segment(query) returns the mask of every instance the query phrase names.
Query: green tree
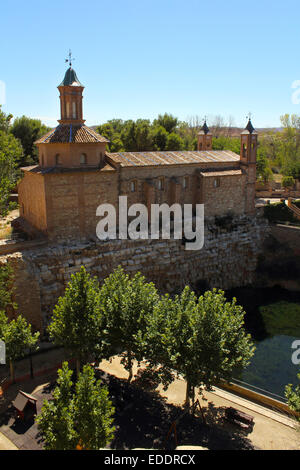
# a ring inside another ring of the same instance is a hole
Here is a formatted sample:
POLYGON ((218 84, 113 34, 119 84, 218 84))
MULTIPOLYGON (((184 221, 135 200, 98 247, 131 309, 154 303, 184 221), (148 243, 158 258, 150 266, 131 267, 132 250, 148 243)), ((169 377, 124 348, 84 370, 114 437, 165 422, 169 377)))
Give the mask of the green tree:
POLYGON ((236 305, 235 299, 231 302, 227 302, 223 292, 215 290, 207 292, 198 299, 187 286, 181 294, 172 299, 167 295, 163 296, 154 309, 153 315, 149 318, 147 329, 148 358, 152 366, 156 366, 160 363, 184 377, 186 381, 186 406, 190 405, 190 399, 194 397, 195 388, 210 390, 211 386, 219 383, 221 379, 229 381, 235 369, 245 367, 255 351, 249 335, 244 332, 243 325, 244 313, 242 307, 236 305))
POLYGON ((299 384, 296 386, 294 388, 292 384, 288 384, 285 389, 285 395, 287 399, 288 405, 291 410, 299 414, 298 417, 299 422, 300 420, 300 372, 297 376, 299 380, 299 384))
POLYGON ((67 362, 63 362, 62 369, 58 369, 58 374, 57 385, 53 393, 53 399, 49 401, 45 400, 42 407, 40 415, 36 419, 37 424, 45 442, 45 450, 74 450, 78 442, 78 437, 74 428, 74 412, 73 393, 72 389, 73 385, 72 378, 72 370, 69 369, 67 362))
POLYGON ((82 265, 79 272, 73 275, 65 291, 64 296, 59 298, 53 312, 52 320, 48 328, 49 333, 51 338, 55 344, 64 346, 76 359, 77 369, 78 374, 82 363, 86 362, 91 355, 98 358, 101 353, 101 316, 99 300, 99 287, 97 279, 90 276, 82 265))
POLYGON ((78 441, 83 449, 90 450, 98 450, 102 447, 105 447, 113 438, 114 427, 112 426, 114 409, 110 400, 107 388, 100 385, 100 381, 96 381, 92 367, 88 365, 84 365, 82 373, 79 376, 76 386, 74 400, 74 408, 75 426, 78 436, 78 441))
POLYGON ((2 336, 1 338, 4 342, 6 347, 6 356, 10 365, 10 372, 12 381, 15 382, 14 365, 15 361, 24 357, 28 351, 28 348, 32 350, 37 349, 37 344, 39 336, 39 332, 33 333, 31 329, 31 325, 20 315, 15 319, 9 322, 7 316, 5 321, 3 312, 2 311, 0 323, 2 324, 2 336))
POLYGON ((0 131, 2 131, 6 133, 8 133, 11 123, 13 116, 12 114, 8 114, 8 115, 2 111, 2 107, 0 104, 0 131))
POLYGON ((138 119, 135 123, 135 133, 136 151, 147 151, 152 150, 153 146, 152 138, 151 134, 150 121, 148 120, 142 119, 138 119))
POLYGON ((166 150, 172 151, 181 150, 184 148, 184 143, 182 139, 179 135, 174 132, 173 132, 168 135, 166 145, 166 150))
POLYGON ((158 299, 158 295, 155 287, 153 283, 147 283, 142 275, 138 272, 131 280, 121 267, 118 267, 104 282, 100 290, 100 299, 105 321, 105 326, 104 330, 106 333, 105 342, 107 346, 107 356, 115 354, 119 349, 123 354, 122 363, 129 374, 128 381, 132 379, 133 374, 132 370, 134 358, 139 361, 143 358, 142 337, 146 328, 146 318, 152 314, 154 306, 158 299))
POLYGON ((177 118, 170 114, 166 113, 163 115, 159 114, 157 119, 153 121, 153 125, 156 126, 160 126, 164 127, 168 134, 174 132, 178 124, 178 118, 177 118))
POLYGON ((12 305, 12 280, 13 272, 11 266, 8 264, 4 265, 0 265, 0 310, 5 310, 8 305, 12 305))
POLYGON ((284 176, 282 180, 282 185, 285 189, 292 188, 295 184, 295 179, 291 176, 284 176))
POLYGON ((15 119, 13 124, 10 129, 15 138, 19 139, 22 145, 24 152, 24 156, 21 161, 21 165, 24 166, 28 164, 38 163, 38 154, 36 146, 34 144, 35 141, 51 129, 43 124, 39 119, 33 119, 23 116, 15 119))
POLYGON ((136 138, 135 133, 136 129, 135 122, 131 120, 127 120, 129 121, 125 121, 124 125, 120 134, 120 137, 124 147, 125 151, 136 151, 136 138))
POLYGON ((44 402, 40 415, 36 419, 40 431, 45 441, 45 448, 48 450, 73 450, 79 445, 81 449, 88 450, 98 450, 106 445, 112 440, 114 431, 112 416, 114 412, 106 387, 101 385, 101 381, 96 381, 92 367, 87 365, 83 367, 83 371, 79 375, 75 388, 72 379, 72 372, 69 368, 66 361, 58 372, 57 386, 53 394, 53 400, 44 402))
POLYGON ((162 151, 165 150, 168 134, 164 127, 159 125, 156 125, 158 126, 154 126, 151 130, 151 133, 153 145, 154 150, 162 151))
POLYGON ((16 183, 17 177, 17 166, 22 159, 23 153, 22 148, 18 140, 14 138, 14 136, 3 131, 0 131, 0 216, 6 215, 8 208, 8 199, 11 191, 13 187, 16 183))

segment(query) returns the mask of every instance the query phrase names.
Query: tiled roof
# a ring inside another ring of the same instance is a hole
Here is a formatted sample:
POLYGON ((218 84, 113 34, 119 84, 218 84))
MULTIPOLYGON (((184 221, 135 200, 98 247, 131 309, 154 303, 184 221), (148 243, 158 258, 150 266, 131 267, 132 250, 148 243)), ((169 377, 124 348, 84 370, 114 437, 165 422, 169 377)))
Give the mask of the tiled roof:
POLYGON ((75 70, 71 67, 66 71, 64 79, 59 86, 83 86, 79 81, 76 74, 75 70))
POLYGON ((173 151, 175 152, 168 151, 160 152, 154 151, 152 152, 130 152, 108 153, 106 154, 109 160, 115 163, 119 164, 123 167, 140 166, 172 165, 185 164, 205 163, 214 162, 214 163, 221 162, 236 162, 240 160, 240 156, 230 151, 173 151))
POLYGON ((243 172, 239 169, 234 169, 230 170, 226 170, 212 171, 207 171, 203 172, 203 171, 200 172, 201 176, 206 177, 211 177, 226 176, 230 176, 241 175, 242 173, 243 172))
POLYGON ((79 124, 75 125, 71 124, 59 124, 55 129, 50 131, 35 142, 36 144, 45 143, 87 143, 110 142, 105 138, 97 133, 92 129, 84 125, 79 124))

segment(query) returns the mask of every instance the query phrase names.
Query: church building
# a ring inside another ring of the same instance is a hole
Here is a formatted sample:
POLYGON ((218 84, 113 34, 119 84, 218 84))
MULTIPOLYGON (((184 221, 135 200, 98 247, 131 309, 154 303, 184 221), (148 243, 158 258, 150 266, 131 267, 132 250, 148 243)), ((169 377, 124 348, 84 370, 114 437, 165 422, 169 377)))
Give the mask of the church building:
POLYGON ((241 135, 241 145, 240 156, 228 150, 218 151, 212 150, 212 135, 205 122, 198 136, 198 151, 155 151, 110 153, 105 149, 109 141, 87 126, 83 117, 83 88, 71 64, 58 88, 60 95, 60 118, 58 126, 36 141, 39 154, 39 165, 21 168, 24 175, 18 187, 20 211, 19 226, 31 236, 41 235, 51 240, 95 239, 97 222, 96 209, 100 204, 107 203, 113 204, 117 209, 119 196, 124 195, 128 196, 128 205, 141 202, 149 208, 152 203, 182 204, 204 204, 205 217, 225 215, 230 212, 234 215, 254 214, 257 141, 257 134, 250 120, 241 135))

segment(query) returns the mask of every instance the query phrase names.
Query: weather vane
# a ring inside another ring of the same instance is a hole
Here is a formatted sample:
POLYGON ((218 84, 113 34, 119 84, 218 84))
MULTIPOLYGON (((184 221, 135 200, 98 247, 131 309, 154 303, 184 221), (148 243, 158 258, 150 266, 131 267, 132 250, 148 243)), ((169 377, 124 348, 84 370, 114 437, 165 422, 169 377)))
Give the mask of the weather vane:
POLYGON ((252 116, 252 114, 250 111, 246 117, 246 119, 251 120, 252 116))
POLYGON ((72 61, 76 60, 74 59, 76 58, 72 58, 72 53, 70 49, 69 52, 69 57, 66 59, 65 60, 66 64, 68 61, 71 68, 72 65, 72 61))

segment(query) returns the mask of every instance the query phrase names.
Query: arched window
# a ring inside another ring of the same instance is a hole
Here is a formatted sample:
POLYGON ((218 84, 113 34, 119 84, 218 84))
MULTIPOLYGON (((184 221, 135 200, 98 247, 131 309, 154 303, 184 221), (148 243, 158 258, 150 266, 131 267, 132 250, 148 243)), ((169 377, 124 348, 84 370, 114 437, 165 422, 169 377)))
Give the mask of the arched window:
POLYGON ((186 175, 183 179, 183 188, 186 189, 188 188, 189 179, 186 175))
POLYGON ((135 192, 136 190, 136 181, 131 181, 130 185, 131 191, 131 192, 135 192))
POLYGON ((163 178, 159 178, 158 181, 158 189, 160 190, 164 190, 164 180, 163 178))
POLYGON ((221 187, 220 186, 220 178, 215 178, 213 182, 214 189, 215 188, 221 187))
POLYGON ((72 111, 73 119, 76 119, 77 115, 76 110, 76 102, 72 102, 72 111))
POLYGON ((80 163, 81 165, 85 165, 87 162, 87 157, 85 153, 82 153, 80 156, 80 163))
POLYGON ((56 154, 55 157, 55 165, 57 166, 61 165, 61 161, 60 154, 56 154))

